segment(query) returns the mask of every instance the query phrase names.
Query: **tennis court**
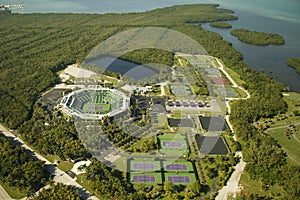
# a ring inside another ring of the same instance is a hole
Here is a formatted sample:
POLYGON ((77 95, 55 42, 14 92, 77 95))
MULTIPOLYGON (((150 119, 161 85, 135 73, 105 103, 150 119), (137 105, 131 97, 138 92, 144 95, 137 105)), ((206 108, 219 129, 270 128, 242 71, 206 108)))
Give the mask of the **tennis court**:
POLYGON ((229 87, 218 87, 217 89, 219 94, 222 96, 227 97, 239 97, 239 93, 233 88, 229 87))
POLYGON ((141 172, 133 172, 131 173, 130 174, 130 182, 134 184, 138 184, 153 185, 162 184, 162 177, 160 171, 159 173, 149 172, 145 173, 141 172))
POLYGON ((190 87, 186 85, 177 85, 173 84, 169 86, 172 94, 177 95, 191 95, 192 93, 192 91, 190 87))
POLYGON ((194 172, 194 170, 193 166, 191 162, 184 161, 180 161, 172 162, 164 161, 163 166, 164 164, 164 170, 168 172, 194 172))
POLYGON ((140 172, 149 171, 161 171, 160 161, 148 160, 130 160, 127 162, 130 162, 130 171, 142 171, 140 172))
POLYGON ((177 185, 186 185, 196 182, 196 178, 194 173, 165 173, 165 180, 177 185))
POLYGON ((180 156, 187 155, 189 151, 188 148, 188 143, 187 145, 186 137, 179 134, 163 134, 165 135, 160 135, 158 136, 158 140, 160 151, 160 152, 166 156, 170 155, 171 156, 180 156))
POLYGON ((110 104, 106 104, 94 103, 86 103, 85 105, 84 103, 83 109, 82 109, 84 113, 93 113, 102 114, 106 113, 110 111, 110 104))

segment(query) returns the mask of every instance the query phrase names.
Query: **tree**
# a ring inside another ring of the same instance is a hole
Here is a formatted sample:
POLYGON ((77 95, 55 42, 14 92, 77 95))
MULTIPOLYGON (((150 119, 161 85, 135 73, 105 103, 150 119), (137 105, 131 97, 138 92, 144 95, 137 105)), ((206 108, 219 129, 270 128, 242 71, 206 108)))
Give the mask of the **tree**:
POLYGON ((75 189, 75 187, 73 186, 65 185, 61 183, 58 183, 51 186, 51 187, 47 189, 43 189, 38 195, 33 198, 33 200, 43 200, 47 199, 64 200, 80 200, 82 199, 80 196, 79 190, 75 189))

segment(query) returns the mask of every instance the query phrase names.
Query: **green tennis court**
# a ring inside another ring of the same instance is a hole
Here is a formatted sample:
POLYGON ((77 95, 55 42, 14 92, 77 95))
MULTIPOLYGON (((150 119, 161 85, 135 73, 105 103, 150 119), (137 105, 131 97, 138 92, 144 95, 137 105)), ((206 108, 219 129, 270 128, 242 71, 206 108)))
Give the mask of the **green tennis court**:
POLYGON ((110 111, 110 104, 94 103, 87 103, 85 104, 84 104, 83 108, 83 112, 86 113, 106 113, 110 111))
POLYGON ((160 152, 166 156, 183 156, 188 154, 189 153, 188 146, 185 136, 183 136, 179 134, 166 134, 158 136, 158 140, 160 151, 160 152))

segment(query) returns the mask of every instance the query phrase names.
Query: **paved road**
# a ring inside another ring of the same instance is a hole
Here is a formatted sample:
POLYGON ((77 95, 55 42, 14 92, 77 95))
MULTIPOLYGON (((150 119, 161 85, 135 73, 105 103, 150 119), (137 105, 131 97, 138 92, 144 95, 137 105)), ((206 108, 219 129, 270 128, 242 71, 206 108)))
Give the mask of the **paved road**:
POLYGON ((216 200, 223 200, 227 199, 228 195, 231 194, 236 194, 237 190, 238 190, 238 186, 240 178, 243 173, 246 164, 241 158, 241 161, 236 165, 235 170, 232 174, 226 185, 220 190, 216 198, 216 200))
POLYGON ((265 131, 267 131, 279 129, 286 128, 290 127, 291 125, 298 126, 300 125, 300 123, 295 123, 297 124, 290 124, 282 126, 269 128, 265 131))
MULTIPOLYGON (((40 160, 45 162, 46 168, 48 172, 54 176, 53 180, 55 184, 56 183, 61 183, 74 186, 79 189, 81 193, 85 199, 94 200, 98 199, 97 197, 93 196, 86 190, 80 185, 76 182, 76 180, 72 178, 64 172, 53 165, 52 163, 42 156, 34 151, 33 149, 28 146, 18 137, 14 135, 4 127, 0 124, 0 130, 5 136, 10 137, 19 142, 23 148, 27 149, 28 150, 32 153, 32 155, 36 157, 40 160)), ((11 199, 11 198, 6 196, 1 197, 3 196, 1 195, 8 195, 6 192, 2 194, 3 190, 0 190, 1 200, 11 199)))
POLYGON ((7 193, 1 185, 0 186, 0 199, 3 200, 12 200, 12 199, 7 193))

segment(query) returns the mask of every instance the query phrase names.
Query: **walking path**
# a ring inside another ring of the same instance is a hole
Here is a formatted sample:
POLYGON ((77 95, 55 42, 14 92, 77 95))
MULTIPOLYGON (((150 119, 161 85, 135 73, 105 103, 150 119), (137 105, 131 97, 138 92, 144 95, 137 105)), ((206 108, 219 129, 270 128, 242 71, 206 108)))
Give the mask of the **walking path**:
MULTIPOLYGON (((53 181, 55 183, 61 183, 74 186, 79 189, 82 195, 85 199, 93 200, 97 200, 98 198, 89 193, 89 192, 79 184, 77 183, 75 179, 72 178, 63 171, 54 166, 52 163, 42 156, 34 151, 34 150, 25 144, 23 140, 18 137, 14 135, 4 127, 0 124, 0 132, 2 132, 5 136, 10 137, 17 141, 22 145, 20 146, 30 151, 35 157, 44 162, 45 162, 46 168, 49 173, 54 176, 53 181)), ((8 200, 12 199, 1 186, 0 189, 0 199, 7 200, 8 200)))
MULTIPOLYGON (((236 152, 236 156, 241 158, 240 159, 239 163, 235 166, 235 171, 234 171, 224 187, 220 189, 216 198, 216 200, 226 200, 229 194, 233 194, 235 196, 239 189, 239 182, 242 174, 247 163, 243 161, 242 151, 238 151, 240 152, 236 152)), ((233 134, 233 127, 229 120, 229 116, 231 112, 230 104, 229 102, 233 100, 246 99, 250 98, 250 96, 249 92, 237 84, 230 76, 225 70, 223 64, 218 60, 220 59, 215 58, 218 63, 220 67, 219 68, 226 76, 231 82, 233 86, 242 90, 247 94, 247 98, 227 98, 226 105, 228 109, 228 115, 225 116, 225 120, 226 120, 233 134)), ((236 142, 237 140, 235 135, 235 133, 233 137, 236 142)))

